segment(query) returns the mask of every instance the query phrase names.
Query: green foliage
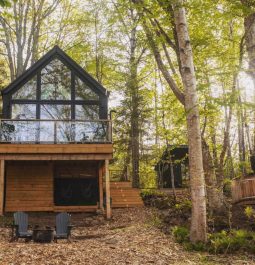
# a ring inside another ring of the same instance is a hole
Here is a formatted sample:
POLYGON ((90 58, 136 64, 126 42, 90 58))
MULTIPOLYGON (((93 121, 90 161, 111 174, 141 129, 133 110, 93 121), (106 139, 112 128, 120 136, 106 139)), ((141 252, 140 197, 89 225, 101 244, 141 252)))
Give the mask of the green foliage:
POLYGON ((191 201, 187 199, 184 199, 182 200, 178 203, 175 204, 175 208, 179 210, 190 210, 192 206, 192 202, 191 201))
POLYGON ((172 229, 172 233, 178 243, 182 243, 187 242, 185 243, 189 242, 189 231, 186 227, 182 227, 176 226, 172 229))
POLYGON ((11 1, 7 0, 0 0, 0 6, 5 7, 10 7, 11 5, 11 1))
POLYGON ((255 214, 254 210, 251 206, 247 206, 245 209, 245 215, 246 215, 248 219, 250 219, 255 216, 255 214))
POLYGON ((228 232, 226 231, 222 231, 218 233, 210 234, 206 243, 200 242, 195 243, 191 243, 189 239, 189 230, 185 227, 179 227, 177 226, 172 229, 172 233, 178 243, 182 243, 186 250, 193 251, 207 251, 211 253, 218 254, 234 253, 240 251, 246 251, 250 253, 255 253, 255 233, 250 231, 242 230, 232 230, 228 232))
POLYGON ((148 206, 155 207, 159 209, 167 209, 175 206, 175 201, 173 197, 172 196, 168 196, 164 193, 158 191, 154 189, 146 189, 141 192, 141 196, 143 200, 145 205, 148 206))
POLYGON ((144 199, 157 196, 163 196, 164 194, 164 193, 154 189, 142 189, 140 194, 143 199, 144 199))
POLYGON ((253 232, 249 232, 244 230, 233 230, 228 233, 225 231, 211 235, 209 238, 209 246, 208 250, 211 252, 216 253, 233 253, 237 251, 243 250, 248 251, 254 251, 254 247, 251 246, 254 245, 254 238, 255 234, 253 232))

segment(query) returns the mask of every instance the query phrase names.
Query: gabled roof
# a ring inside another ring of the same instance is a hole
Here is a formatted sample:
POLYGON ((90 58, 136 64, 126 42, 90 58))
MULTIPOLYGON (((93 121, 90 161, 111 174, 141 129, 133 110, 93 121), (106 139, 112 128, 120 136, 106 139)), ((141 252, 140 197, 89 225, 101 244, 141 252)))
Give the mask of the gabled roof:
POLYGON ((43 67, 54 58, 57 57, 61 60, 68 66, 76 72, 100 92, 104 95, 108 95, 108 93, 106 89, 96 80, 89 74, 78 64, 61 49, 56 45, 48 52, 43 56, 35 63, 23 73, 18 77, 4 89, 1 91, 2 95, 7 94, 10 92, 14 89, 16 89, 19 84, 23 82, 31 76, 35 75, 38 70, 43 67))

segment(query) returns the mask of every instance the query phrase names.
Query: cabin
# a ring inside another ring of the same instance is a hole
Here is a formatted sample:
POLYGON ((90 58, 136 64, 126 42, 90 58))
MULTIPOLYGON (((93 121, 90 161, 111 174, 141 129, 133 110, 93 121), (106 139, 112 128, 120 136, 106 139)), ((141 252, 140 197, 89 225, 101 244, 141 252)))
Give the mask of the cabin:
POLYGON ((162 155, 159 161, 155 167, 157 175, 158 189, 165 191, 169 190, 170 192, 174 188, 179 190, 187 187, 189 179, 188 172, 188 145, 168 145, 162 155))
POLYGON ((0 213, 20 211, 75 212, 95 211, 106 207, 107 218, 111 216, 109 171, 108 166, 113 153, 111 120, 108 119, 108 98, 109 94, 106 89, 57 46, 56 46, 2 91, 3 108, 0 124, 0 213))

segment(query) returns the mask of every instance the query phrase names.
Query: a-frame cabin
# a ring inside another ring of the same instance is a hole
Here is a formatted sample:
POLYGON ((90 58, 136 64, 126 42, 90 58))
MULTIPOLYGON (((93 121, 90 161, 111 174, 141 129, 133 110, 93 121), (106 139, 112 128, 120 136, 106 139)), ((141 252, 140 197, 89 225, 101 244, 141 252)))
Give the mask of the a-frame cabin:
POLYGON ((108 168, 108 164, 113 152, 111 130, 111 122, 108 118, 108 93, 105 88, 94 79, 66 54, 57 45, 2 91, 3 110, 0 128, 0 213, 19 211, 93 211, 99 208, 103 208, 104 203, 103 180, 105 174, 105 191, 107 214, 110 218, 110 188, 108 168))

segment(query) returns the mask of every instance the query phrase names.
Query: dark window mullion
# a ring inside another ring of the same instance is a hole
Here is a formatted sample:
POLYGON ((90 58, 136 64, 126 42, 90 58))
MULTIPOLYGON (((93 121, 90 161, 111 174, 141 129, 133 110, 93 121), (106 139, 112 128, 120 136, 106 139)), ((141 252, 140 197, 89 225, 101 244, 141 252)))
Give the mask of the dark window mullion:
POLYGON ((18 99, 14 99, 10 101, 12 102, 10 103, 15 104, 38 104, 36 103, 43 104, 60 105, 72 105, 70 104, 78 105, 99 105, 100 103, 100 101, 96 100, 74 100, 76 101, 68 100, 39 100, 39 102, 36 100, 18 99))
POLYGON ((75 120, 75 78, 74 71, 71 71, 71 119, 74 120, 75 120))
POLYGON ((40 119, 40 107, 41 91, 41 73, 42 72, 38 71, 37 76, 37 84, 36 99, 36 119, 40 119))

